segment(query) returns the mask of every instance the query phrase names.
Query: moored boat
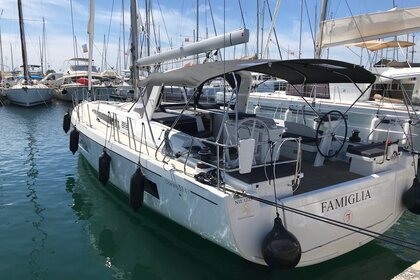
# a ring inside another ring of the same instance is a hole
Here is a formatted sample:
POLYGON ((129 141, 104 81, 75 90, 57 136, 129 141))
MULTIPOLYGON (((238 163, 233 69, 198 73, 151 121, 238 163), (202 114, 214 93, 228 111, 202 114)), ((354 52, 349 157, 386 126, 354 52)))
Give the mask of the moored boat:
POLYGON ((21 106, 28 107, 49 103, 53 97, 53 93, 52 89, 44 85, 39 84, 37 85, 31 85, 19 84, 6 89, 5 90, 5 94, 8 100, 12 103, 21 106))
POLYGON ((19 21, 21 45, 23 66, 23 79, 17 84, 5 90, 5 96, 9 99, 11 103, 22 106, 29 107, 48 103, 52 98, 52 94, 51 89, 44 85, 38 84, 32 78, 29 71, 29 67, 33 67, 34 65, 28 65, 27 61, 26 44, 25 38, 22 5, 20 0, 18 0, 19 21))
POLYGON ((73 130, 70 136, 70 146, 73 152, 78 150, 98 172, 99 180, 108 187, 114 186, 126 194, 133 209, 138 210, 143 204, 168 218, 228 250, 252 262, 279 268, 313 265, 349 252, 378 237, 396 223, 406 208, 420 213, 416 193, 420 193, 416 177, 417 154, 413 150, 400 148, 396 141, 374 142, 355 141, 347 138, 347 123, 345 115, 337 111, 317 115, 317 129, 294 122, 288 122, 282 127, 271 119, 246 113, 249 91, 252 80, 250 72, 258 72, 284 79, 290 84, 343 83, 374 83, 375 76, 361 67, 339 61, 310 59, 306 60, 276 61, 270 60, 214 62, 151 75, 140 83, 144 90, 137 102, 84 101, 75 107, 71 115, 73 130), (234 96, 226 106, 219 108, 199 104, 204 83, 222 76, 232 87, 234 96), (187 102, 176 104, 164 104, 160 94, 170 85, 196 89, 187 102), (344 136, 339 136, 336 129, 344 127, 344 136))

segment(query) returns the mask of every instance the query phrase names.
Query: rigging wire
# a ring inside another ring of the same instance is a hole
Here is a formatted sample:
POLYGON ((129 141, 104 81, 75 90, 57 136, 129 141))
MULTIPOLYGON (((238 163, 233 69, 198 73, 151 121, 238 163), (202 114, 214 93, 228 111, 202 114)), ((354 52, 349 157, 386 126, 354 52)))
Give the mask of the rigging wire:
POLYGON ((108 29, 106 45, 104 53, 104 57, 105 65, 107 65, 107 57, 109 41, 111 25, 113 16, 114 6, 114 1, 116 0, 113 0, 112 3, 111 9, 111 13, 109 22, 108 29))
MULTIPOLYGON (((281 61, 282 59, 283 61, 282 54, 278 38, 275 26, 274 25, 273 30, 275 37, 276 43, 278 50, 281 61)), ((267 6, 271 22, 272 20, 273 22, 273 17, 271 11, 270 4, 269 6, 269 1, 267 0, 267 6)))
POLYGON ((307 2, 308 1, 304 0, 305 8, 308 20, 310 31, 312 39, 314 50, 316 46, 316 41, 314 36, 314 32, 313 32, 311 20, 308 9, 307 2))
MULTIPOLYGON (((353 23, 354 23, 360 36, 360 38, 365 45, 366 43, 366 42, 363 35, 362 34, 362 33, 357 23, 354 19, 355 18, 352 12, 347 0, 345 0, 345 2, 350 13, 352 20, 353 18, 353 23)), ((369 62, 370 60, 371 62, 371 55, 368 51, 367 53, 369 62)))
POLYGON ((160 52, 160 49, 158 48, 162 47, 160 45, 160 41, 159 43, 157 37, 156 32, 156 28, 155 23, 153 10, 151 9, 150 15, 153 28, 154 41, 157 54, 158 53, 160 52))
POLYGON ((174 47, 172 45, 172 40, 170 39, 166 25, 165 18, 163 15, 159 0, 157 0, 157 2, 161 16, 163 23, 165 31, 168 41, 170 48, 174 47))
MULTIPOLYGON (((243 27, 246 29, 245 19, 244 18, 243 11, 241 3, 241 0, 238 0, 238 4, 240 9, 240 11, 243 27)), ((244 48, 245 48, 244 53, 245 51, 245 56, 248 56, 248 43, 245 43, 244 48)))

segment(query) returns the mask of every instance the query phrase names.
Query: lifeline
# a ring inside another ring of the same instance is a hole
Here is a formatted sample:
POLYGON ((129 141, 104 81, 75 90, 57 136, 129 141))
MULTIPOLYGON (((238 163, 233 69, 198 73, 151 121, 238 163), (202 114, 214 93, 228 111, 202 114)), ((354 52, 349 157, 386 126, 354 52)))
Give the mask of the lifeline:
POLYGON ((360 192, 358 192, 343 196, 339 198, 333 199, 335 200, 326 201, 321 203, 322 211, 322 213, 338 209, 339 208, 354 204, 371 198, 371 194, 370 194, 369 190, 363 190, 360 192))

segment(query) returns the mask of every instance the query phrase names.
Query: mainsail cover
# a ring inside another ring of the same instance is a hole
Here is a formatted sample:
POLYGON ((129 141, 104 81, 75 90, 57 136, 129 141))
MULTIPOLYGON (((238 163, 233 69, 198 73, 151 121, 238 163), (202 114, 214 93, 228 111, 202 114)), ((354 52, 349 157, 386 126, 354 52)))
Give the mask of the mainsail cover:
POLYGON ((384 12, 373 13, 344 18, 328 20, 321 23, 322 32, 319 39, 321 48, 326 48, 341 45, 378 39, 420 31, 420 8, 395 9, 397 8, 384 12))

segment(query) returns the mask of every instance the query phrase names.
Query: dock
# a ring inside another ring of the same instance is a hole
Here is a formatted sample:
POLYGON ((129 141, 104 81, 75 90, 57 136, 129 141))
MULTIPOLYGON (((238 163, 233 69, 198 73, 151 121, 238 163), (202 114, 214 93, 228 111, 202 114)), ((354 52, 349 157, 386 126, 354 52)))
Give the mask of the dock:
POLYGON ((398 275, 393 278, 393 280, 413 280, 420 279, 420 261, 418 261, 418 262, 409 267, 398 275))

